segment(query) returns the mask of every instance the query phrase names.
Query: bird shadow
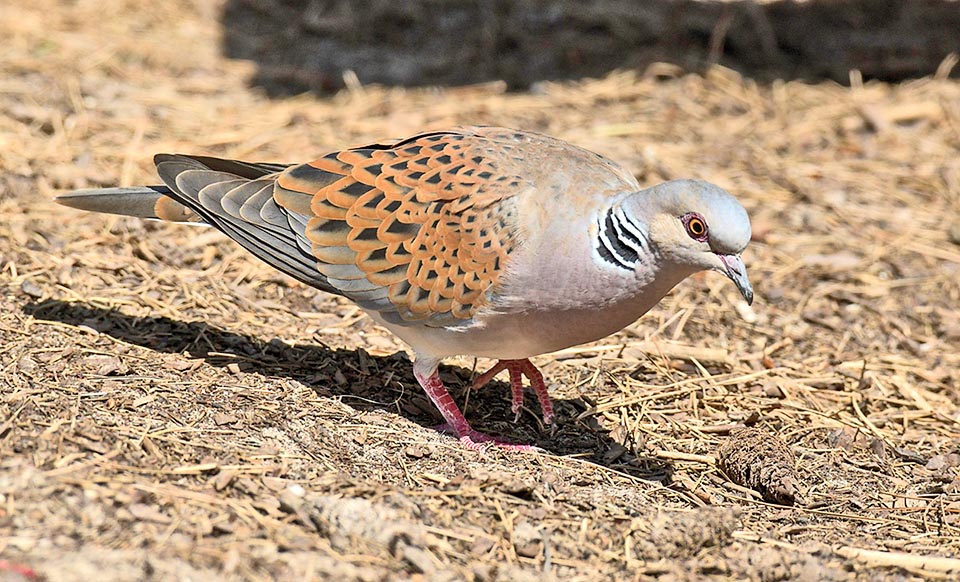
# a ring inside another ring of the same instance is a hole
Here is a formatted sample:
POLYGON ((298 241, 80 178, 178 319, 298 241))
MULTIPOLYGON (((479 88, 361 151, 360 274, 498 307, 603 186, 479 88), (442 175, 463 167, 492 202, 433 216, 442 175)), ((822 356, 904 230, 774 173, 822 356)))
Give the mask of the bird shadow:
MULTIPOLYGON (((180 321, 161 316, 139 317, 83 303, 46 299, 24 305, 24 313, 38 319, 85 327, 124 342, 160 352, 186 354, 215 367, 238 366, 241 373, 256 373, 266 377, 291 379, 311 387, 321 397, 339 398, 354 409, 364 411, 378 410, 398 414, 424 427, 435 428, 441 421, 439 413, 422 391, 413 376, 410 359, 403 351, 386 356, 374 356, 361 349, 338 349, 322 345, 289 345, 277 339, 266 341, 251 335, 231 332, 203 322, 180 321)), ((509 400, 509 385, 495 380, 481 390, 467 392, 474 371, 462 367, 441 365, 440 372, 442 378, 474 427, 514 442, 529 443, 556 455, 570 455, 634 478, 670 484, 673 468, 659 459, 635 455, 615 440, 590 416, 578 418, 589 406, 579 399, 555 399, 556 419, 551 427, 542 424, 539 407, 525 408, 519 420, 514 422, 509 400)))

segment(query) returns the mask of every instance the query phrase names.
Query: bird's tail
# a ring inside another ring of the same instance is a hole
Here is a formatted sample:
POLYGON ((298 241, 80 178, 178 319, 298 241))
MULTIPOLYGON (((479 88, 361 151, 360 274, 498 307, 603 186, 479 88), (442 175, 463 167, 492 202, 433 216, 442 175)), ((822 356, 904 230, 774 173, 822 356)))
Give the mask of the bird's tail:
POLYGON ((192 210, 169 196, 172 191, 166 186, 138 186, 80 190, 56 197, 55 201, 60 204, 81 210, 151 219, 179 222, 204 223, 203 219, 192 210))
MULTIPOLYGON (((75 191, 55 198, 57 203, 82 210, 213 226, 265 262, 302 282, 322 290, 342 294, 340 289, 333 286, 319 270, 305 231, 310 216, 282 207, 273 196, 277 176, 289 166, 279 164, 246 162, 205 156, 158 154, 154 159, 158 174, 165 185, 111 188, 75 191)), ((304 194, 304 202, 309 210, 310 194, 304 194)))

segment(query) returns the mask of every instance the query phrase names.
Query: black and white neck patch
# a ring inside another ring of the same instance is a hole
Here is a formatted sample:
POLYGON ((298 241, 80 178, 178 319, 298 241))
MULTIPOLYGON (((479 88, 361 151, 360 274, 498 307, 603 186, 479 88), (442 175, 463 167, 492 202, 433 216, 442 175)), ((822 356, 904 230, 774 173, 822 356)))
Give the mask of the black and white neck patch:
POLYGON ((619 206, 614 206, 598 216, 598 235, 595 247, 601 259, 612 265, 626 270, 633 271, 638 263, 644 262, 644 257, 649 254, 649 244, 644 227, 631 220, 619 206))

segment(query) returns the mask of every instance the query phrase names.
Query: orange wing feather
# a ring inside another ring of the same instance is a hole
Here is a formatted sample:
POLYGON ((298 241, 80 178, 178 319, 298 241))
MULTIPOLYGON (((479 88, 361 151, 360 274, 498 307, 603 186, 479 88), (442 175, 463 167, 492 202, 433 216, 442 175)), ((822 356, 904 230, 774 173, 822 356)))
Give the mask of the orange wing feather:
POLYGON ((332 153, 312 162, 287 169, 278 176, 274 195, 279 205, 309 217, 305 233, 320 270, 333 286, 397 323, 418 322, 430 325, 448 325, 469 319, 489 301, 490 293, 497 288, 505 263, 517 244, 511 197, 520 187, 524 180, 499 168, 493 151, 502 152, 503 145, 492 146, 481 134, 463 131, 427 133, 393 144, 382 144, 332 153))

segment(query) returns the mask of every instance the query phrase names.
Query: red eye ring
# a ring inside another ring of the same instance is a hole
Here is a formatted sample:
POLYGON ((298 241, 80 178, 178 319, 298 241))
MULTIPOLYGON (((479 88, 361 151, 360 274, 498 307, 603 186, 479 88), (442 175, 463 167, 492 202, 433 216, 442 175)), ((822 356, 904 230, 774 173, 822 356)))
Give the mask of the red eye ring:
POLYGON ((689 236, 694 239, 703 242, 708 238, 708 227, 704 218, 700 215, 696 213, 688 213, 681 218, 685 228, 689 236))

